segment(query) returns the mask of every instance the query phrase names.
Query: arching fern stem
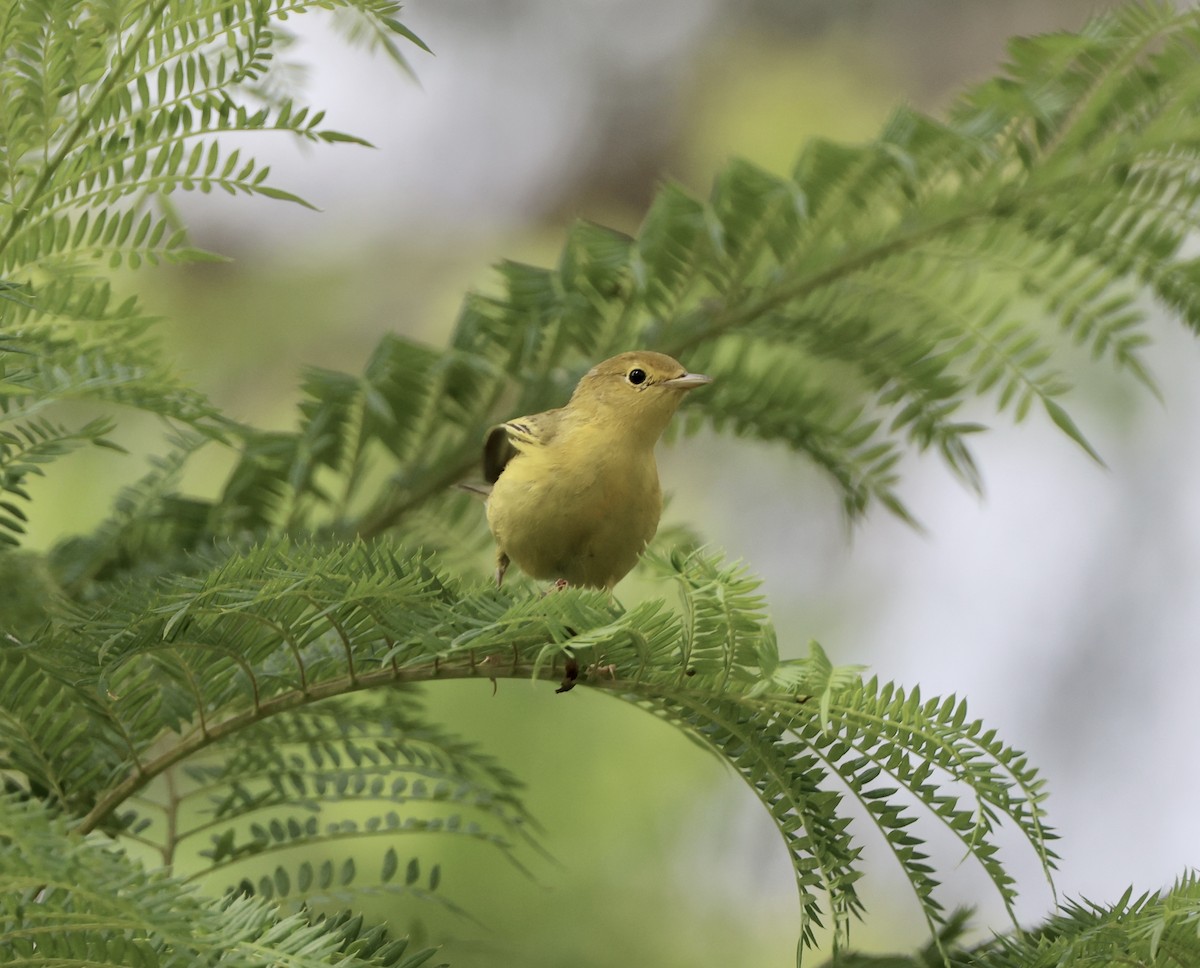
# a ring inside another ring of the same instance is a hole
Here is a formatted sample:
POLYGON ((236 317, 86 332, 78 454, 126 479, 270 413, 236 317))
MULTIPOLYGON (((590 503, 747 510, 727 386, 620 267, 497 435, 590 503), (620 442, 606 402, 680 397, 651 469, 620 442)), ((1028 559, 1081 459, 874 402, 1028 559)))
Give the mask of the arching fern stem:
MULTIPOLYGON (((437 658, 412 666, 389 665, 372 671, 360 671, 310 683, 303 689, 296 689, 267 698, 250 708, 219 718, 209 718, 201 728, 181 736, 156 757, 142 762, 124 779, 104 793, 75 829, 81 835, 95 830, 124 802, 166 771, 196 753, 235 734, 253 724, 278 714, 338 696, 404 683, 426 683, 441 680, 482 679, 494 681, 501 679, 538 680, 557 683, 562 677, 561 670, 539 658, 525 659, 505 650, 479 658, 471 654, 437 658)), ((589 685, 634 701, 662 699, 662 684, 629 679, 598 677, 589 685)), ((748 701, 765 712, 777 697, 759 696, 748 701)), ((723 699, 747 699, 724 693, 723 699)), ((795 697, 784 697, 794 705, 795 697)))

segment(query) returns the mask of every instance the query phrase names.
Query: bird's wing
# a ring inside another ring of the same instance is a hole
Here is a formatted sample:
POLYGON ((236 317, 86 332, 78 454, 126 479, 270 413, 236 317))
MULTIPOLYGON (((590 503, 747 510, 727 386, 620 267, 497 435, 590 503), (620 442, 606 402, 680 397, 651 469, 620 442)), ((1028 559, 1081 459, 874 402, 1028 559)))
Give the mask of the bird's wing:
POLYGON ((483 454, 483 467, 485 480, 490 484, 494 484, 507 464, 515 455, 524 450, 545 446, 554 438, 560 425, 563 408, 527 416, 519 417, 492 428, 485 439, 483 454))

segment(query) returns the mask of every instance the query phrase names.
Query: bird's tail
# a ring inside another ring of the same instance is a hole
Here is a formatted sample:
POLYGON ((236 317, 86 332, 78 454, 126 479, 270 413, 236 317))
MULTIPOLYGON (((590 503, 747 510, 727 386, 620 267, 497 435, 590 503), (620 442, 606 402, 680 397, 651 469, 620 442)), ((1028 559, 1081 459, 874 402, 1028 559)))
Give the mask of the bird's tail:
POLYGON ((492 491, 492 484, 465 481, 456 483, 453 487, 466 492, 485 501, 489 498, 492 491))

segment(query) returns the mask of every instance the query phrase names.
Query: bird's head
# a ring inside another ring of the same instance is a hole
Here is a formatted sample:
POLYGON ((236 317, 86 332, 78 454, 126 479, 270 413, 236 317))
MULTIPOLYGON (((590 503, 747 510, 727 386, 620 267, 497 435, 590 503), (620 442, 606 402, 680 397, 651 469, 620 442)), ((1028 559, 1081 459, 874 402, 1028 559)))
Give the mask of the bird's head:
POLYGON ((662 433, 687 391, 711 382, 708 376, 690 373, 676 360, 664 354, 645 351, 621 353, 596 365, 579 382, 569 404, 571 409, 580 411, 652 446, 662 433))

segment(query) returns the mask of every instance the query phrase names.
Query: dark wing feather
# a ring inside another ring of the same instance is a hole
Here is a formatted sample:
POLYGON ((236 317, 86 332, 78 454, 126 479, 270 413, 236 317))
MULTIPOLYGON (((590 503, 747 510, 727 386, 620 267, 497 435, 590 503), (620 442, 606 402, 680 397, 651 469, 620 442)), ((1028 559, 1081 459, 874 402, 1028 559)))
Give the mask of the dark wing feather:
POLYGON ((518 451, 508 435, 507 425, 501 424, 492 428, 485 439, 483 451, 483 471, 485 480, 490 484, 494 484, 509 461, 518 451))
POLYGON ((485 439, 483 451, 483 470, 485 480, 490 484, 494 484, 510 460, 522 450, 531 447, 545 446, 554 438, 564 410, 560 408, 529 416, 519 417, 491 428, 485 439))

